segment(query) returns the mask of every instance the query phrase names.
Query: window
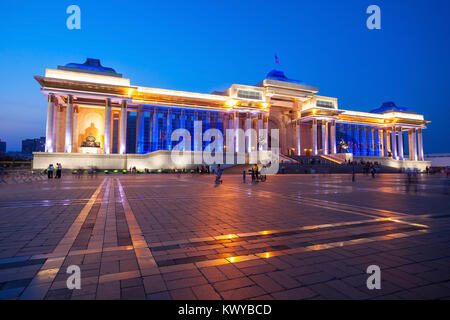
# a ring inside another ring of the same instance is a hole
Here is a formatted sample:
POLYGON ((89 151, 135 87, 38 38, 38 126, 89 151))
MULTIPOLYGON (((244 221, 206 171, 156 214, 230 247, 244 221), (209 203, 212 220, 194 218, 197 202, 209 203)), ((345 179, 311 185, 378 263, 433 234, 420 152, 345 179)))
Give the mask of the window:
POLYGON ((334 108, 334 106, 333 102, 329 101, 319 100, 317 100, 316 105, 317 107, 330 108, 334 108))
POLYGON ((246 99, 261 100, 262 100, 262 93, 258 91, 257 91, 238 89, 237 93, 237 97, 246 99))

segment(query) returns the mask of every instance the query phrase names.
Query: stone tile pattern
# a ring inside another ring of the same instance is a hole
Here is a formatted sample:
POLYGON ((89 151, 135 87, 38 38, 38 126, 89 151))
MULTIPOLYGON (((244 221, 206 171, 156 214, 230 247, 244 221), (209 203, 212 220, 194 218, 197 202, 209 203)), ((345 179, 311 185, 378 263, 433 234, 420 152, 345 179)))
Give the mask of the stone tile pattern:
POLYGON ((18 185, 0 186, 0 299, 148 299, 155 300, 178 299, 188 300, 273 299, 450 299, 450 201, 439 176, 421 176, 417 188, 407 188, 404 175, 380 175, 375 179, 361 175, 354 183, 346 175, 307 176, 281 175, 270 177, 267 182, 258 184, 242 183, 240 176, 226 175, 222 185, 215 187, 213 176, 182 175, 101 175, 91 178, 66 176, 60 181, 39 181, 18 185), (367 267, 374 264, 380 266, 382 273, 382 289, 370 291, 366 288, 367 267), (72 265, 80 266, 82 289, 67 290, 67 268, 72 265), (89 201, 93 201, 74 236, 69 231, 89 201), (57 249, 67 246, 65 252, 57 249))

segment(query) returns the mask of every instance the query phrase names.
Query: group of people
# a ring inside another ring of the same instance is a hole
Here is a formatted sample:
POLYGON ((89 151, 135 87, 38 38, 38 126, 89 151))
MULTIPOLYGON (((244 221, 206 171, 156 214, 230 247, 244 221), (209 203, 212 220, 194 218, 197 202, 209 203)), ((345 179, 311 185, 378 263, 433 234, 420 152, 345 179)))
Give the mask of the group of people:
POLYGON ((62 167, 60 163, 58 163, 57 162, 56 167, 52 164, 49 165, 47 169, 48 180, 49 179, 54 179, 52 178, 59 179, 60 179, 62 174, 62 167))
MULTIPOLYGON (((249 171, 250 171, 251 179, 252 179, 252 183, 259 180, 260 178, 260 172, 258 167, 259 166, 255 164, 249 171)), ((246 175, 247 173, 244 169, 242 179, 243 177, 243 183, 246 183, 246 175)))
POLYGON ((211 173, 211 169, 210 166, 206 165, 202 165, 201 167, 197 166, 196 171, 196 173, 205 174, 209 174, 211 173))

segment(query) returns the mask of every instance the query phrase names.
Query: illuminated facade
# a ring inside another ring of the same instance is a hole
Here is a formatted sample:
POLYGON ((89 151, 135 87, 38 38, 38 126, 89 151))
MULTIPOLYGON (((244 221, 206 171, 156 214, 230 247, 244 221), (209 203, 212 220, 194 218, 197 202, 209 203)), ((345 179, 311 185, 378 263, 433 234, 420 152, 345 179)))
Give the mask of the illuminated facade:
MULTIPOLYGON (((259 84, 252 86, 234 84, 226 91, 207 94, 144 87, 132 85, 129 80, 111 69, 101 66, 100 60, 89 59, 83 64, 70 64, 53 69, 47 69, 45 75, 35 77, 41 86, 41 90, 48 98, 45 153, 128 154, 146 154, 161 150, 171 150, 176 142, 171 140, 172 131, 179 128, 187 129, 194 138, 196 121, 201 121, 201 132, 214 128, 224 132, 229 129, 262 129, 279 129, 279 145, 281 153, 287 155, 321 155, 338 158, 340 153, 350 153, 356 156, 389 158, 397 160, 424 161, 422 132, 427 126, 423 116, 398 107, 393 103, 385 103, 382 107, 371 112, 357 112, 338 108, 338 99, 317 95, 319 88, 302 84, 285 76, 283 72, 274 70, 259 84)), ((235 152, 247 152, 261 149, 261 136, 255 140, 245 137, 245 150, 238 150, 237 144, 235 152)), ((210 142, 193 143, 193 151, 203 151, 210 142)))

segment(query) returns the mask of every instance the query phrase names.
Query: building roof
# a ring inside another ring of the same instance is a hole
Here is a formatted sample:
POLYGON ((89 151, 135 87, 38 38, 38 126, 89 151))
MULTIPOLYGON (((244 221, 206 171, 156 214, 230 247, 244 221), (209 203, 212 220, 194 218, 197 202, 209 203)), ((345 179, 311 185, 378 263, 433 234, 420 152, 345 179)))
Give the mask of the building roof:
POLYGON ((301 81, 288 78, 284 73, 283 71, 277 70, 274 69, 267 74, 266 79, 276 80, 279 81, 283 81, 292 83, 296 83, 300 84, 301 82, 301 81))
POLYGON ((394 103, 396 102, 384 102, 381 107, 378 108, 374 110, 370 111, 370 113, 383 113, 395 111, 400 112, 412 112, 407 109, 408 108, 403 107, 399 107, 394 103))
POLYGON ((86 72, 100 74, 104 74, 112 76, 116 76, 121 77, 122 75, 117 73, 113 68, 106 67, 102 66, 100 61, 99 59, 87 58, 87 60, 83 63, 82 64, 78 63, 69 63, 64 66, 58 66, 58 69, 63 70, 82 72, 86 72))

